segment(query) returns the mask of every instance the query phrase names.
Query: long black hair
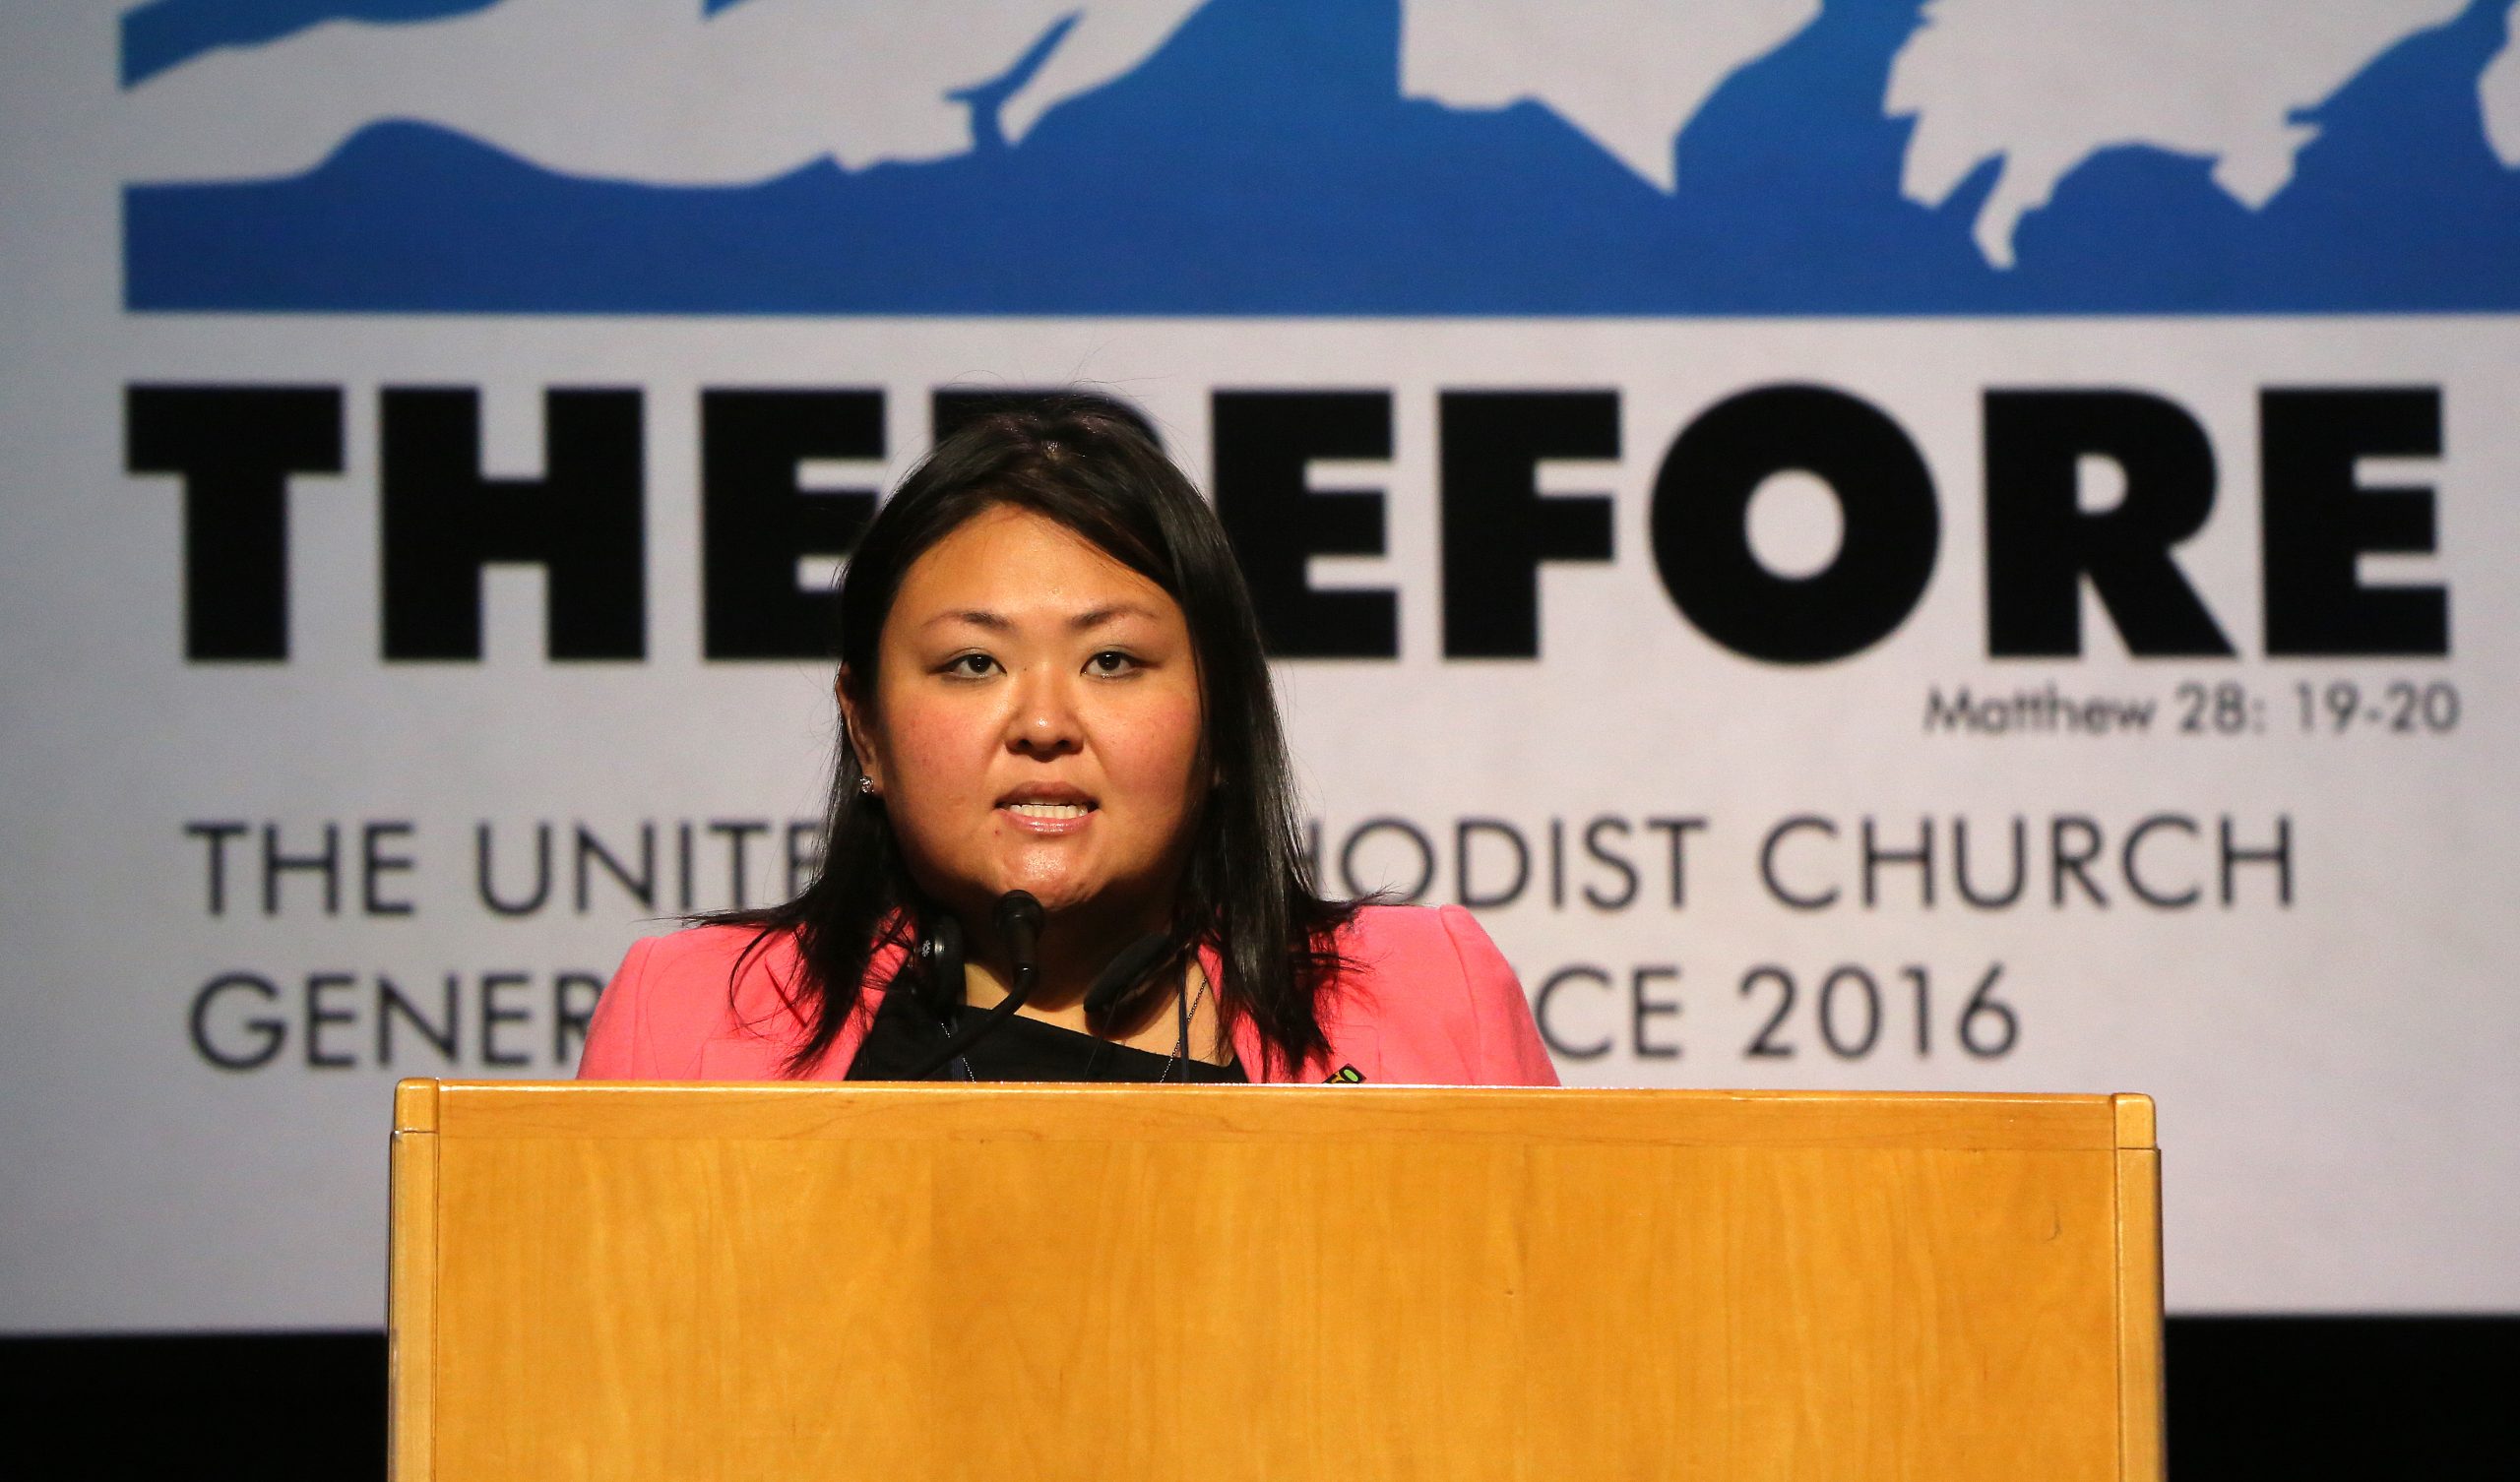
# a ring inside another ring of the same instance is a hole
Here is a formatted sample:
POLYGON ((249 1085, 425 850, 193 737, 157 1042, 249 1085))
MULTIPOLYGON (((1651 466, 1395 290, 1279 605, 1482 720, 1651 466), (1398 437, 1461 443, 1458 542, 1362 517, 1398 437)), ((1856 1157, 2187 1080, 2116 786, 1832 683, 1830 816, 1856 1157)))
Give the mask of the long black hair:
MULTIPOLYGON (((1051 519, 1157 585, 1181 607, 1195 653, 1204 706, 1200 771, 1217 781, 1198 810, 1170 928, 1179 947, 1146 981, 1172 982, 1199 947, 1213 948, 1223 964, 1216 992, 1227 1029, 1246 1021, 1256 1029, 1266 1059, 1291 1071, 1326 1046, 1319 1001, 1343 965, 1333 936, 1357 907, 1318 895, 1298 834, 1292 771, 1257 622, 1239 569, 1214 511, 1145 431, 1107 405, 1082 398, 979 412, 941 440, 882 507, 850 559, 838 593, 838 654, 853 695, 875 696, 881 631, 907 573, 920 556, 975 516, 1004 505, 1051 519)), ((909 877, 882 801, 861 789, 862 761, 842 725, 819 871, 800 895, 781 905, 708 918, 762 929, 756 948, 780 931, 793 932, 804 971, 787 992, 806 1034, 785 1064, 788 1075, 803 1075, 827 1052, 859 1003, 870 959, 885 947, 907 943, 930 905, 909 877)))

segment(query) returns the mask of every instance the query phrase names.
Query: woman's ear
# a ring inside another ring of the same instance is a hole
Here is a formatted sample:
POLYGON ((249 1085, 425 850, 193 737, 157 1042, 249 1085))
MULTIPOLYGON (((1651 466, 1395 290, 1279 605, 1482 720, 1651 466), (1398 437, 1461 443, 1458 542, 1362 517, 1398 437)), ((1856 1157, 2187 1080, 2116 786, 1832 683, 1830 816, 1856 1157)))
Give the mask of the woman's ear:
POLYGON ((858 688, 850 671, 845 665, 839 671, 835 681, 834 692, 850 746, 855 755, 862 774, 871 784, 874 791, 880 792, 884 785, 881 764, 871 740, 872 732, 866 708, 857 692, 858 688))

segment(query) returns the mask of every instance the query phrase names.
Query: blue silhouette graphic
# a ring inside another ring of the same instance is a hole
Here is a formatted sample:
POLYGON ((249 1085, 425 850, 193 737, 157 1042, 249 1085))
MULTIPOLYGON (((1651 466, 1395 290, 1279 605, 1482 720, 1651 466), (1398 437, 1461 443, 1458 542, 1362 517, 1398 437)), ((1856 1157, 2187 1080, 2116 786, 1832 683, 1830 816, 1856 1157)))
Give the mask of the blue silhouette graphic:
MULTIPOLYGON (((325 20, 347 19, 389 23, 431 20, 486 9, 498 0, 153 0, 126 13, 121 21, 121 82, 127 88, 214 48, 259 44, 277 40, 325 20)), ((713 8, 738 0, 709 0, 713 8)))
MULTIPOLYGON (((754 185, 670 187, 562 176, 448 129, 402 121, 366 127, 309 173, 270 181, 130 185, 125 192, 126 304, 136 311, 1039 315, 1944 315, 2493 312, 2520 309, 2520 178, 2488 146, 2478 80, 2503 43, 2514 0, 2478 0, 2449 24, 2403 39, 2302 116, 2320 129, 2274 199, 2252 212, 2212 182, 2209 161, 2138 146, 2094 154, 2019 223, 2016 267, 1990 267, 1969 235, 1996 166, 1990 159, 1939 208, 1917 205, 1899 188, 1910 120, 1884 116, 1884 79, 1918 27, 1922 0, 1831 0, 1800 33, 1731 75, 1676 133, 1677 192, 1665 196, 1547 107, 1459 108, 1402 95, 1398 0, 1210 0, 1131 72, 1056 105, 1011 144, 997 112, 1057 51, 1077 18, 1058 21, 1001 75, 947 94, 972 108, 975 149, 947 159, 847 170, 826 160, 754 185)), ((482 8, 474 0, 163 0, 126 18, 121 71, 130 86, 215 46, 258 43, 331 16, 410 20, 482 8)))

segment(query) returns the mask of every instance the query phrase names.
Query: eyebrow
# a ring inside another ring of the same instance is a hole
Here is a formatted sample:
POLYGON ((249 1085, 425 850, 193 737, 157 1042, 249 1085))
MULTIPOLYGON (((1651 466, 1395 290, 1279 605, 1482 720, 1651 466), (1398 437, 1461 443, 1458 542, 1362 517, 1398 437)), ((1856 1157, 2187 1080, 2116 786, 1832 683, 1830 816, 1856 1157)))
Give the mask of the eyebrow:
POLYGON ((1012 630, 1012 620, 994 612, 978 609, 964 609, 943 612, 931 617, 923 626, 930 628, 957 622, 994 631, 1012 630))
MULTIPOLYGON (((1143 604, 1124 602, 1102 605, 1076 615, 1067 624, 1071 631, 1086 631, 1128 616, 1156 619, 1158 614, 1143 604)), ((936 614, 923 625, 929 627, 958 622, 995 632, 1010 632, 1017 625, 1005 615, 987 609, 958 609, 936 614)))

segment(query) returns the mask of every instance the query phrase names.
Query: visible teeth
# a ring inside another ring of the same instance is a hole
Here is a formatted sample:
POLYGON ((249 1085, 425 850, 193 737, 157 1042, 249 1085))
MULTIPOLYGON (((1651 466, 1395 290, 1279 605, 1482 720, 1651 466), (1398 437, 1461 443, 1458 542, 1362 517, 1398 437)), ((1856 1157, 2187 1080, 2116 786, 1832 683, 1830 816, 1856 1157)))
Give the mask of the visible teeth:
POLYGON ((1008 805, 1010 810, 1024 816, 1042 819, 1064 819, 1083 818, 1090 810, 1086 805, 1069 803, 1052 803, 1029 802, 1008 805))

